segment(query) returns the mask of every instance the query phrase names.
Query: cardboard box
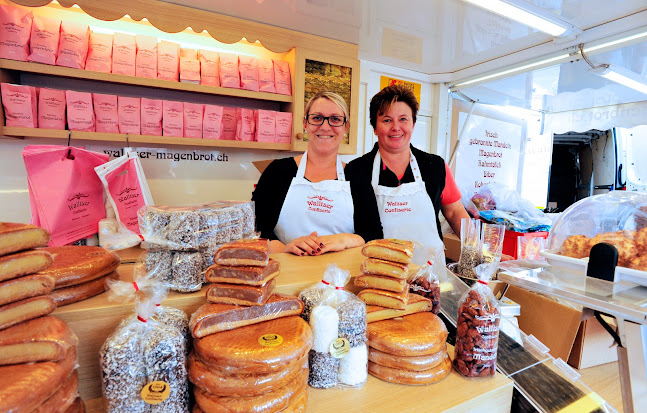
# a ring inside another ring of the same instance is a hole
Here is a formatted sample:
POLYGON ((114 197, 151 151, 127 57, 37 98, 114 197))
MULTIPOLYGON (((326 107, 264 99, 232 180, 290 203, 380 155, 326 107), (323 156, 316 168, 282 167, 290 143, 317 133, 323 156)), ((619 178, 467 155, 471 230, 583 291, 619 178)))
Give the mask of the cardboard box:
MULTIPOLYGON (((604 328, 594 316, 581 321, 568 361, 568 364, 576 368, 581 369, 617 361, 618 357, 617 352, 617 344, 613 338, 604 328)), ((616 328, 615 319, 605 316, 601 316, 612 328, 616 328)))
POLYGON ((445 253, 446 258, 456 262, 458 262, 460 257, 461 249, 461 245, 460 238, 453 234, 447 234, 443 236, 443 240, 446 248, 445 253))

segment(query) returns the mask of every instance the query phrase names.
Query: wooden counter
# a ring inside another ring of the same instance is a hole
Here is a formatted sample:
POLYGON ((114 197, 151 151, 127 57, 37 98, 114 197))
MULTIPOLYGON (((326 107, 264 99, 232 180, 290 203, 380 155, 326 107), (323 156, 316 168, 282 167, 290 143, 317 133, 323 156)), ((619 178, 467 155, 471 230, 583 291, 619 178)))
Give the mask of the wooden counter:
MULTIPOLYGON (((488 379, 466 379, 453 371, 445 380, 430 386, 409 386, 386 383, 371 376, 362 390, 337 389, 319 390, 311 389, 307 412, 345 411, 350 412, 370 411, 375 412, 433 411, 464 411, 472 409, 491 412, 507 412, 510 408, 513 385, 512 381, 500 374, 488 379)), ((93 298, 57 309, 54 315, 67 322, 81 339, 77 348, 79 365, 79 391, 82 398, 87 401, 87 408, 89 413, 102 411, 100 373, 98 362, 99 349, 108 336, 114 331, 121 320, 132 313, 133 305, 114 303, 107 300, 107 293, 93 298)), ((319 281, 328 264, 334 263, 354 276, 358 274, 360 265, 364 258, 358 248, 336 253, 331 253, 316 257, 299 257, 289 254, 275 254, 271 257, 281 262, 281 272, 277 279, 276 292, 296 295, 304 288, 319 281)), ((204 291, 188 294, 170 293, 163 305, 182 309, 189 315, 205 302, 204 291)), ((119 270, 123 279, 127 280, 131 278, 132 264, 124 264, 119 270)), ((138 251, 122 254, 122 259, 132 258, 138 251)), ((351 283, 349 290, 354 290, 351 283)))

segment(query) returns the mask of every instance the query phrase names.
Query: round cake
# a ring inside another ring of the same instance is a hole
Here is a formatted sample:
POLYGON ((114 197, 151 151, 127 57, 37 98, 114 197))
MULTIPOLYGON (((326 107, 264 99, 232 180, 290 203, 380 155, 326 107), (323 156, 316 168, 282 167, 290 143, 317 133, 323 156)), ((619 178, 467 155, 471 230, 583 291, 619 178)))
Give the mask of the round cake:
POLYGON ((411 371, 421 371, 428 370, 437 366, 443 362, 447 354, 446 344, 439 352, 430 355, 416 356, 399 356, 393 355, 371 348, 370 347, 368 357, 369 361, 382 366, 411 371))
POLYGON ((57 247, 47 247, 42 249, 50 253, 54 258, 53 264, 48 268, 38 273, 52 276, 56 280, 55 289, 63 287, 85 283, 110 273, 117 269, 121 262, 118 255, 103 248, 94 246, 61 246, 57 247))
POLYGON ((404 356, 416 356, 431 355, 439 352, 444 348, 448 333, 445 325, 439 317, 430 312, 421 312, 396 318, 369 323, 367 328, 370 347, 391 355, 404 356))
POLYGON ((372 375, 382 380, 393 383, 413 385, 422 385, 431 384, 439 381, 446 377, 451 372, 452 368, 451 360, 447 354, 439 365, 431 369, 420 371, 410 371, 383 366, 369 361, 368 366, 368 372, 372 375))

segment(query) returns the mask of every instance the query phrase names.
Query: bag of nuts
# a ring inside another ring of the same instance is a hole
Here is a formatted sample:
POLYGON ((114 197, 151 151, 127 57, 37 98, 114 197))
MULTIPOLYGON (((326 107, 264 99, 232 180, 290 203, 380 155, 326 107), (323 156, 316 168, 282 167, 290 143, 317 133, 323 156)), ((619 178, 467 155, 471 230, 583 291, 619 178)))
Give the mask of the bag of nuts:
POLYGON ((431 312, 437 315, 440 310, 440 292, 439 271, 445 271, 445 257, 442 249, 432 251, 433 258, 430 258, 425 265, 418 270, 412 278, 409 287, 409 291, 423 296, 431 300, 432 304, 431 312))
POLYGON ((457 268, 458 276, 475 279, 476 275, 474 271, 475 267, 481 264, 481 221, 477 219, 461 218, 461 225, 460 237, 461 243, 461 252, 457 268))
POLYGON ((459 303, 455 349, 455 354, 453 365, 458 372, 467 377, 488 376, 495 374, 499 332, 499 325, 501 314, 498 302, 487 284, 498 267, 498 262, 480 265, 475 269, 479 280, 464 294, 459 303))

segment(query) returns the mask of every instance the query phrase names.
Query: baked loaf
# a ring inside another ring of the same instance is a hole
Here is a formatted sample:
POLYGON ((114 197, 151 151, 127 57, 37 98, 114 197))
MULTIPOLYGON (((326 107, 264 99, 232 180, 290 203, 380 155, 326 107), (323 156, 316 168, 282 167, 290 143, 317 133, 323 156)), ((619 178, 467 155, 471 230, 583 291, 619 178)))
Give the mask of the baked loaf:
POLYGON ((214 264, 208 268, 205 277, 207 282, 216 282, 242 284, 260 286, 279 275, 280 265, 278 261, 270 259, 268 263, 265 267, 253 266, 225 266, 214 264))
POLYGON ((377 289, 363 289, 356 296, 369 305, 375 305, 387 308, 390 308, 398 310, 405 310, 408 303, 408 298, 409 294, 408 290, 399 293, 377 289))
POLYGON ((307 355, 313 343, 312 332, 309 325, 298 316, 291 316, 268 321, 206 336, 195 340, 193 345, 195 353, 202 361, 213 369, 235 373, 266 374, 281 370, 294 361, 302 358, 307 355), (269 334, 282 337, 282 344, 275 346, 264 346, 259 343, 259 338, 269 334))
POLYGON ((194 392, 197 405, 205 412, 251 413, 267 413, 282 412, 297 400, 306 389, 308 373, 306 369, 302 369, 292 380, 282 387, 261 395, 242 397, 232 397, 218 396, 208 393, 203 390, 196 388, 194 392))
POLYGON ((84 403, 80 397, 78 397, 74 400, 73 404, 63 413, 86 413, 86 409, 84 403))
POLYGON ((421 371, 428 370, 437 366, 443 361, 447 355, 447 349, 445 344, 439 352, 430 355, 418 356, 399 356, 388 354, 372 348, 369 349, 368 360, 382 366, 411 371, 421 371))
POLYGON ((210 285, 207 290, 206 295, 207 301, 214 303, 256 306, 265 304, 274 291, 275 287, 275 280, 273 279, 262 286, 256 286, 222 283, 215 283, 210 285))
POLYGON ((410 314, 421 313, 425 311, 431 311, 432 304, 431 300, 420 295, 409 292, 409 301, 406 308, 403 310, 395 310, 391 308, 386 308, 375 305, 366 306, 366 322, 371 323, 382 320, 387 320, 391 318, 401 317, 410 314))
POLYGON ((76 336, 65 322, 53 316, 43 316, 0 331, 0 365, 4 365, 61 360, 69 349, 77 344, 78 340, 76 336))
POLYGON ((6 255, 10 253, 46 246, 50 239, 50 235, 45 229, 32 225, 20 223, 4 223, 0 222, 0 256, 6 255))
POLYGON ((214 257, 214 262, 220 265, 237 266, 267 266, 269 258, 269 239, 243 239, 225 244, 218 249, 214 257))
POLYGON ((364 273, 386 276, 404 280, 408 279, 409 265, 375 258, 368 258, 361 264, 361 271, 364 273))
POLYGON ((400 279, 381 275, 365 274, 363 273, 355 277, 354 282, 354 286, 377 289, 401 293, 407 290, 407 284, 406 279, 400 279))
POLYGON ((414 244, 410 241, 399 240, 395 239, 378 239, 366 243, 362 250, 362 254, 370 258, 374 258, 406 264, 410 264, 413 254, 414 244))
POLYGON ((441 380, 451 373, 452 365, 449 357, 446 353, 445 356, 439 365, 431 369, 420 371, 412 371, 383 366, 370 361, 368 364, 368 372, 372 375, 382 380, 393 383, 413 385, 423 385, 435 383, 441 380))
POLYGON ((269 374, 247 374, 225 373, 211 368, 192 353, 189 355, 189 379, 195 386, 211 394, 218 396, 225 396, 248 397, 267 393, 276 388, 284 387, 296 377, 308 369, 308 359, 307 355, 296 361, 290 364, 283 369, 269 374))
POLYGON ((219 304, 207 303, 198 308, 192 315, 190 321, 190 328, 194 338, 201 338, 208 335, 278 318, 301 314, 303 310, 303 303, 296 297, 279 294, 274 294, 264 305, 258 306, 250 306, 246 307, 226 304, 219 304))
POLYGON ((78 396, 78 373, 75 369, 68 377, 59 389, 32 413, 51 413, 66 412, 75 402, 78 396))
POLYGON ((435 354, 445 347, 448 334, 445 324, 438 316, 430 312, 424 312, 409 315, 396 319, 391 319, 370 323, 367 327, 370 347, 389 354, 401 356, 418 356, 435 354))
POLYGON ((53 262, 53 256, 46 251, 40 250, 35 250, 33 251, 27 251, 0 257, 0 282, 4 281, 43 270, 49 267, 53 262))
POLYGON ((308 399, 308 391, 307 386, 296 398, 296 400, 286 408, 280 412, 282 413, 305 413, 308 399))
POLYGON ((56 392, 64 381, 72 372, 76 364, 76 349, 72 346, 63 359, 57 362, 48 362, 28 364, 19 364, 0 367, 0 412, 31 412, 42 404, 56 392))
POLYGON ((120 264, 120 259, 118 255, 103 248, 92 246, 63 246, 59 247, 50 247, 43 249, 49 252, 54 256, 54 263, 47 269, 38 273, 52 276, 56 281, 55 289, 63 287, 80 284, 90 281, 115 271, 120 264))
POLYGON ((32 297, 9 304, 0 307, 0 330, 10 327, 22 322, 46 315, 52 312, 56 309, 56 304, 53 298, 48 295, 41 295, 43 296, 32 297))
POLYGON ((50 293, 51 297, 56 301, 57 307, 63 306, 84 300, 93 297, 102 293, 107 290, 106 280, 107 278, 118 279, 119 275, 116 271, 112 273, 98 278, 88 282, 67 287, 57 289, 50 293))
POLYGON ((54 279, 50 276, 39 274, 33 274, 16 278, 0 283, 0 306, 35 296, 49 294, 54 288, 54 279))

